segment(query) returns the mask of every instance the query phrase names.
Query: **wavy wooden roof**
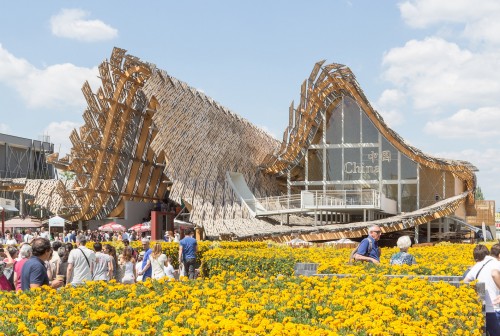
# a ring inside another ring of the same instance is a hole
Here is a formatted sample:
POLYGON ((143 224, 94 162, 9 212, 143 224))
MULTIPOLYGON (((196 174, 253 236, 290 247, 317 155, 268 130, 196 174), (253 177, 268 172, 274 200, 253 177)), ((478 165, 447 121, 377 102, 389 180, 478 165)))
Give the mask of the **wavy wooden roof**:
MULTIPOLYGON (((338 105, 343 94, 353 98, 364 111, 376 127, 394 147, 414 161, 426 167, 450 172, 457 176, 466 184, 466 189, 470 191, 474 190, 476 185, 476 178, 474 172, 478 170, 471 164, 465 161, 444 159, 431 156, 410 145, 400 136, 386 124, 378 112, 373 109, 356 80, 354 75, 347 66, 340 64, 332 64, 324 65, 325 61, 316 63, 308 79, 304 81, 301 87, 300 101, 297 108, 290 106, 290 123, 283 137, 282 145, 279 152, 269 156, 262 165, 262 169, 267 173, 277 175, 284 175, 296 166, 305 154, 305 149, 310 145, 321 122, 321 113, 326 112, 328 118, 334 107, 338 105)), ((474 193, 470 193, 468 197, 471 202, 474 193)))
POLYGON ((330 113, 344 95, 354 98, 382 134, 400 151, 423 166, 451 172, 466 183, 466 192, 412 213, 392 217, 379 223, 386 232, 402 229, 453 213, 466 197, 473 202, 471 193, 475 185, 474 167, 467 162, 441 159, 427 155, 408 144, 384 123, 383 119, 370 105, 348 67, 338 64, 324 65, 324 61, 316 63, 309 78, 302 84, 300 101, 296 109, 292 103, 289 110, 289 123, 281 143, 268 134, 199 91, 150 64, 126 54, 126 50, 114 48, 110 60, 105 60, 99 68, 102 85, 94 94, 87 82, 82 88, 88 105, 83 115, 85 123, 79 130, 74 130, 70 137, 73 147, 70 154, 63 158, 53 155, 49 161, 59 168, 74 172, 77 176, 72 186, 63 187, 60 183, 48 181, 31 181, 26 184, 25 193, 35 196, 35 203, 41 204, 73 221, 123 215, 125 200, 154 201, 162 197, 170 184, 170 198, 188 205, 192 221, 203 228, 208 237, 216 238, 261 239, 274 238, 299 233, 309 240, 357 237, 365 234, 370 222, 316 227, 309 217, 291 216, 290 226, 282 225, 273 217, 261 219, 251 217, 245 206, 240 203, 224 176, 227 171, 241 172, 257 197, 276 195, 283 191, 283 176, 301 162, 308 146, 312 143, 321 122, 321 112, 330 113))

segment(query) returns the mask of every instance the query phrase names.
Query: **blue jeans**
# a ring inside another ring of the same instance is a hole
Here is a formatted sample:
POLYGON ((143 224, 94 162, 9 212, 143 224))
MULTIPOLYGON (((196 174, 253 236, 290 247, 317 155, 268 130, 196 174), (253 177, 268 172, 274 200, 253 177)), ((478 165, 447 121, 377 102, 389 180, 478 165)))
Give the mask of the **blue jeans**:
POLYGON ((187 272, 189 279, 195 279, 195 263, 196 259, 194 258, 187 258, 184 261, 184 265, 186 273, 187 272))
POLYGON ((497 317, 499 313, 495 312, 493 313, 486 313, 486 330, 490 336, 500 336, 500 323, 498 317, 497 317))

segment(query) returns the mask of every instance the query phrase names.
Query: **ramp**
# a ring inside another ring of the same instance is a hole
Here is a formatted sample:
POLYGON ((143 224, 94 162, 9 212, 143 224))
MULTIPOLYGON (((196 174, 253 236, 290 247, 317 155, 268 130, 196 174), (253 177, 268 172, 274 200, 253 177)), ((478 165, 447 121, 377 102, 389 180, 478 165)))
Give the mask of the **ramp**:
POLYGON ((229 172, 229 170, 226 174, 227 181, 231 186, 236 195, 238 196, 242 204, 246 205, 253 218, 259 213, 266 212, 266 209, 262 205, 255 197, 249 188, 244 178, 243 174, 235 172, 229 172))

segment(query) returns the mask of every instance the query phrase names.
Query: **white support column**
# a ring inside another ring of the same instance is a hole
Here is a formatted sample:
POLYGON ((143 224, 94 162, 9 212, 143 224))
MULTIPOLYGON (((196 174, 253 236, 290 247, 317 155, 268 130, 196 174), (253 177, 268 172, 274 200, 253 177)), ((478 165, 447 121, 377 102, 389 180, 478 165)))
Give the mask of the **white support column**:
POLYGON ((414 243, 417 244, 419 243, 419 230, 417 225, 415 225, 415 232, 414 239, 414 243))
POLYGON ((431 224, 429 220, 427 223, 427 242, 430 242, 431 230, 431 224))
POLYGON ((306 152, 305 159, 305 190, 308 190, 308 180, 309 182, 308 175, 308 154, 309 148, 306 152))
POLYGON ((19 213, 21 217, 24 215, 24 194, 22 190, 19 194, 20 196, 20 204, 19 211, 20 209, 19 213))

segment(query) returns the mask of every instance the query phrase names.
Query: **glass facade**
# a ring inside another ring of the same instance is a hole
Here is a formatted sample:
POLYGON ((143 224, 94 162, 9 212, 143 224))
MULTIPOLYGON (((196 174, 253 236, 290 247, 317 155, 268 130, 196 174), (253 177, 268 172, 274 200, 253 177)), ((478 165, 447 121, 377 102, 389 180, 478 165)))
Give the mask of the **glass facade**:
POLYGON ((304 182, 294 182, 295 185, 303 186, 310 190, 352 190, 375 189, 382 193, 384 197, 397 202, 397 212, 406 212, 418 209, 418 183, 419 179, 418 164, 413 161, 397 150, 378 130, 356 101, 349 97, 344 96, 339 104, 325 117, 326 124, 321 127, 322 134, 320 144, 316 143, 309 148, 307 154, 307 167, 304 182))

